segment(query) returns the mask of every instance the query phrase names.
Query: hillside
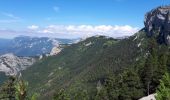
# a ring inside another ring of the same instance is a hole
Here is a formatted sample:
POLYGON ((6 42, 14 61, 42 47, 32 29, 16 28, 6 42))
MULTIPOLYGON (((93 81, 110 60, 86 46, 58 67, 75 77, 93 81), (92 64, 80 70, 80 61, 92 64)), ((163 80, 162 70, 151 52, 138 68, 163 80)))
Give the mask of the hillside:
POLYGON ((102 82, 109 75, 114 73, 118 73, 123 69, 132 67, 139 59, 143 59, 144 58, 145 50, 142 48, 145 48, 145 44, 146 40, 146 34, 145 34, 142 29, 140 32, 133 36, 125 39, 119 40, 107 37, 101 36, 96 37, 92 37, 80 42, 67 47, 62 50, 57 56, 49 57, 45 58, 39 62, 38 62, 23 72, 24 78, 24 79, 28 81, 29 83, 30 90, 35 91, 42 94, 42 98, 44 99, 50 96, 51 99, 53 93, 58 90, 62 88, 67 88, 68 91, 79 89, 76 87, 86 88, 91 92, 96 92, 96 87, 98 82, 100 81, 102 82))

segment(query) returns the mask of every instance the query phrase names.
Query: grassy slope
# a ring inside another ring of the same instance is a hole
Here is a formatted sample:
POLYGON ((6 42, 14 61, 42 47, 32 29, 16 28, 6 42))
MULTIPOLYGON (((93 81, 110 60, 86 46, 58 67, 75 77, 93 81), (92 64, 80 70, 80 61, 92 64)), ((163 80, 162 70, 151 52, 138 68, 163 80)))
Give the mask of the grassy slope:
POLYGON ((67 88, 68 91, 75 90, 76 90, 77 87, 81 87, 88 90, 90 92, 95 92, 96 88, 96 85, 98 81, 103 79, 108 75, 112 73, 119 73, 119 71, 123 68, 127 68, 133 66, 137 59, 141 59, 143 58, 142 53, 145 53, 143 49, 140 48, 145 48, 145 33, 141 31, 135 35, 127 39, 119 40, 103 37, 93 37, 89 38, 84 41, 72 45, 65 48, 61 53, 56 56, 50 57, 45 58, 35 64, 27 70, 23 72, 23 75, 25 79, 29 82, 29 86, 31 91, 40 93, 42 94, 42 98, 45 99, 52 96, 53 92, 59 89, 63 88, 67 88), (89 43, 93 43, 92 44, 88 46, 84 46, 89 43), (139 48, 138 46, 141 41, 141 45, 139 48), (139 37, 136 40, 135 37, 139 37))

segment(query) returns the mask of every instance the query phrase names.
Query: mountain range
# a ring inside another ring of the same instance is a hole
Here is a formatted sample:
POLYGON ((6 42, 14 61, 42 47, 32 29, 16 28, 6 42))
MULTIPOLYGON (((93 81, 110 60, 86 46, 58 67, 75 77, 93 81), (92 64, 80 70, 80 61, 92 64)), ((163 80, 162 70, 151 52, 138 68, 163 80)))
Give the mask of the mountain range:
MULTIPOLYGON (((52 40, 47 38, 43 38, 39 39, 35 38, 22 37, 16 38, 17 42, 14 42, 12 49, 14 53, 19 56, 33 56, 37 55, 48 54, 47 56, 43 56, 32 65, 28 67, 21 67, 20 65, 31 65, 28 62, 24 63, 14 63, 19 65, 22 76, 22 79, 28 81, 28 95, 30 96, 36 93, 39 95, 38 100, 105 100, 137 100, 142 97, 157 92, 157 89, 160 84, 160 80, 166 72, 170 73, 170 54, 169 50, 170 32, 169 28, 170 26, 170 6, 165 6, 154 9, 146 14, 144 23, 145 27, 136 33, 132 36, 121 39, 115 39, 111 37, 103 36, 95 36, 84 39, 77 42, 70 40, 52 40), (62 44, 62 43, 70 45, 61 45, 56 48, 51 49, 55 45, 62 44), (68 96, 71 99, 67 99, 68 96), (26 70, 21 70, 26 68, 26 70), (18 48, 22 48, 21 50, 18 48)), ((8 57, 14 59, 28 61, 29 58, 26 59, 21 57, 18 58, 11 54, 9 55, 2 55, 0 60, 5 68, 9 68, 6 61, 2 59, 9 59, 8 57)), ((13 69, 17 70, 18 66, 14 66, 13 69)), ((7 44, 10 41, 6 40, 7 44)), ((2 79, 6 79, 3 76, 2 79)))
POLYGON ((0 39, 0 55, 7 53, 12 53, 17 56, 38 56, 43 54, 47 54, 51 52, 52 48, 61 44, 70 44, 76 41, 78 39, 60 39, 56 38, 40 37, 36 37, 22 36, 18 36, 20 37, 16 37, 13 39, 0 39))
MULTIPOLYGON (((138 32, 134 35, 130 37, 123 39, 116 39, 108 37, 102 36, 97 36, 91 37, 79 42, 66 47, 61 52, 54 56, 44 58, 40 61, 36 62, 33 66, 22 72, 24 79, 29 82, 29 91, 40 93, 40 100, 44 100, 51 99, 56 92, 64 88, 66 92, 72 96, 74 93, 78 93, 84 89, 87 91, 91 99, 94 99, 97 90, 102 87, 105 83, 108 76, 113 75, 124 75, 124 70, 126 69, 130 70, 131 69, 137 70, 135 74, 132 74, 140 77, 139 83, 138 83, 139 87, 134 87, 140 90, 128 92, 130 97, 131 93, 133 94, 135 93, 139 94, 135 97, 132 96, 131 98, 135 98, 134 100, 138 99, 146 94, 146 89, 144 86, 142 90, 139 84, 142 84, 145 86, 145 80, 143 78, 145 74, 140 74, 145 70, 145 66, 147 68, 147 62, 152 53, 149 49, 154 47, 154 43, 158 45, 157 52, 156 56, 160 56, 162 52, 166 53, 163 48, 168 49, 160 44, 167 44, 168 38, 166 37, 170 36, 167 33, 168 29, 162 28, 164 30, 159 30, 162 26, 166 27, 170 24, 160 24, 158 19, 159 19, 165 22, 161 23, 166 23, 168 19, 167 19, 169 15, 168 11, 170 11, 169 7, 159 7, 146 14, 145 20, 145 27, 138 32), (160 14, 166 18, 160 19, 160 14), (165 42, 160 42, 160 40, 165 40, 165 42), (151 13, 153 12, 157 12, 160 11, 160 13, 151 13), (156 41, 157 43, 153 42, 156 41)), ((128 81, 128 76, 124 79, 127 80, 124 84, 128 84, 128 82, 137 82, 139 81, 131 79, 128 81)), ((153 93, 158 83, 153 83, 153 88, 149 92, 153 93)), ((121 93, 120 93, 119 98, 124 97, 121 93)), ((158 70, 156 66, 152 69, 158 70)), ((156 63, 160 61, 155 59, 156 63)), ((170 55, 167 52, 166 56, 170 55)), ((118 91, 123 91, 122 89, 118 91)), ((159 78, 156 79, 159 81, 159 78)), ((122 86, 119 87, 122 88, 122 86)))

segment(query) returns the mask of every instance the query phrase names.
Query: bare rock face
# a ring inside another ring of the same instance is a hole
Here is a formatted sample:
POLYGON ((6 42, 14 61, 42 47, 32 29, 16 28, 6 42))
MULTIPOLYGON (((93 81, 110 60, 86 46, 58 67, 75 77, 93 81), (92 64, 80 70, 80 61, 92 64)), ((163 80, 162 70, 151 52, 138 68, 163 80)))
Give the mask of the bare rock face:
POLYGON ((56 55, 61 52, 62 48, 61 48, 58 46, 54 47, 53 47, 50 53, 50 56, 56 55))
POLYGON ((6 75, 14 76, 18 74, 19 74, 20 71, 24 70, 29 67, 34 63, 35 63, 36 60, 34 58, 28 57, 18 57, 11 53, 7 54, 5 54, 1 56, 0 57, 0 72, 5 72, 6 75))
POLYGON ((149 36, 157 36, 158 40, 158 42, 163 43, 167 43, 165 44, 170 45, 170 4, 169 6, 165 6, 159 7, 155 9, 154 9, 146 14, 145 16, 145 20, 144 22, 148 37, 149 36))

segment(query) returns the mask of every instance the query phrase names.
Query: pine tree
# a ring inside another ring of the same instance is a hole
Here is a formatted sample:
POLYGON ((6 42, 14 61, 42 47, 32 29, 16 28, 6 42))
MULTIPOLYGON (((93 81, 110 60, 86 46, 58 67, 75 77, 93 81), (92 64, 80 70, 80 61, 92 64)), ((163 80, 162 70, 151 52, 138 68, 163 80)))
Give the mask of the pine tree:
POLYGON ((108 94, 106 88, 103 87, 100 91, 99 90, 96 96, 95 95, 95 100, 109 100, 108 94))
POLYGON ((121 81, 119 76, 115 77, 117 76, 113 75, 111 76, 107 79, 105 83, 105 87, 106 87, 109 99, 110 100, 118 100, 119 93, 120 89, 119 82, 121 81))
POLYGON ((16 84, 15 86, 16 90, 16 96, 17 100, 25 100, 27 95, 27 89, 26 89, 28 85, 28 83, 23 81, 24 80, 19 80, 16 84))
POLYGON ((89 100, 89 98, 88 94, 86 90, 82 90, 80 91, 79 91, 75 94, 74 99, 75 100, 89 100))
POLYGON ((146 61, 143 71, 142 75, 143 77, 144 84, 146 88, 148 96, 150 93, 150 87, 153 76, 153 74, 154 70, 153 72, 154 68, 152 62, 153 57, 151 56, 153 55, 149 55, 149 56, 146 61))
POLYGON ((119 82, 120 86, 119 100, 121 99, 122 100, 134 100, 139 99, 142 95, 143 97, 143 90, 140 78, 136 71, 135 71, 132 69, 127 69, 129 70, 125 70, 122 74, 122 78, 123 80, 120 84, 119 82))
POLYGON ((156 100, 170 100, 170 75, 167 73, 165 73, 165 74, 162 79, 161 81, 160 79, 160 84, 156 92, 157 93, 156 100))
POLYGON ((64 89, 62 89, 54 95, 53 100, 70 100, 69 96, 66 94, 64 89))
POLYGON ((29 97, 27 97, 27 87, 28 83, 20 79, 16 79, 16 77, 10 76, 8 80, 6 81, 8 82, 3 83, 5 84, 1 86, 0 89, 0 100, 2 99, 3 100, 24 100, 28 99, 29 100, 29 97))
POLYGON ((15 94, 16 90, 14 86, 15 84, 15 77, 11 77, 13 76, 9 77, 8 81, 1 87, 0 94, 0 99, 4 99, 2 100, 6 99, 11 100, 15 100, 16 98, 15 99, 15 94))
POLYGON ((141 75, 142 79, 143 82, 146 90, 146 94, 148 95, 154 92, 155 92, 157 86, 159 82, 158 73, 157 73, 159 69, 158 68, 158 55, 157 51, 158 53, 157 49, 157 47, 158 49, 157 44, 154 38, 151 38, 149 42, 148 48, 149 52, 148 58, 146 60, 143 70, 141 75))
POLYGON ((160 81, 158 80, 162 79, 163 76, 166 71, 167 73, 167 55, 164 53, 162 53, 159 58, 158 64, 157 68, 158 67, 155 71, 154 78, 153 76, 153 81, 156 85, 156 86, 160 84, 160 81))
POLYGON ((167 57, 168 61, 167 59, 167 69, 170 73, 170 59, 169 61, 170 57, 170 50, 167 57))

